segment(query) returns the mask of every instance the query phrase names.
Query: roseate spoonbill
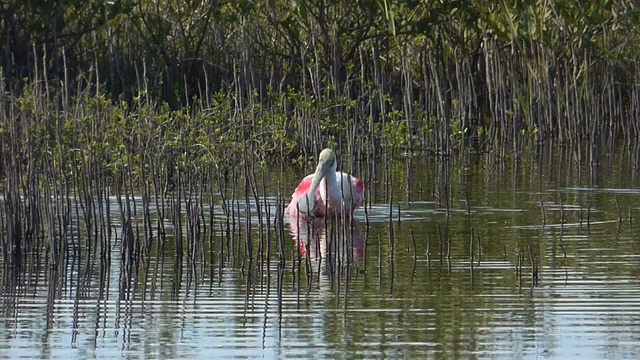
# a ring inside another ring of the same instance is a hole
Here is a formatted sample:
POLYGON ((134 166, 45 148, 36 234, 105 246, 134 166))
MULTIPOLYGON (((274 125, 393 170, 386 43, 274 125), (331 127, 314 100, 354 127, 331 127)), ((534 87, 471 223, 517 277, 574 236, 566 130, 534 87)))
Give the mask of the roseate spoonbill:
POLYGON ((306 216, 310 213, 317 217, 325 217, 325 208, 329 214, 342 214, 343 208, 347 216, 360 205, 363 199, 363 182, 359 179, 342 172, 337 172, 337 161, 334 151, 330 149, 324 149, 320 154, 318 164, 315 173, 307 176, 300 182, 292 195, 292 199, 287 209, 289 216, 294 218, 298 215, 306 216))

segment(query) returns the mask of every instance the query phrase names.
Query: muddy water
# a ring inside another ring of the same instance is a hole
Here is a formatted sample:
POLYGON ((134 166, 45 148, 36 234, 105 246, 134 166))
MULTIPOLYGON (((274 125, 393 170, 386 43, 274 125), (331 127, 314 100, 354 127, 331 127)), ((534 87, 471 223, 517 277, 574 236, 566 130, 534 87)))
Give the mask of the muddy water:
MULTIPOLYGON (((285 251, 286 267, 278 268, 278 247, 274 240, 268 272, 242 271, 241 260, 224 262, 221 272, 216 258, 211 266, 195 271, 195 280, 190 282, 186 258, 177 266, 174 255, 151 259, 149 276, 139 275, 139 285, 125 295, 119 285, 120 274, 119 243, 115 243, 107 284, 100 285, 97 270, 78 292, 78 266, 70 263, 67 282, 57 285, 48 279, 46 266, 12 278, 5 269, 0 324, 0 355, 10 357, 150 357, 154 358, 213 357, 315 358, 388 357, 595 358, 640 358, 640 222, 638 181, 624 160, 612 160, 595 168, 559 161, 527 159, 501 164, 482 158, 445 162, 415 159, 407 176, 404 159, 394 166, 394 201, 390 224, 388 194, 384 181, 377 183, 366 214, 360 209, 352 228, 341 232, 323 225, 291 229, 285 251), (310 243, 301 256, 295 239, 310 243), (349 238, 338 247, 337 242, 343 234, 349 238)), ((295 170, 270 173, 270 203, 274 205, 278 180, 287 188, 295 187, 295 170)))

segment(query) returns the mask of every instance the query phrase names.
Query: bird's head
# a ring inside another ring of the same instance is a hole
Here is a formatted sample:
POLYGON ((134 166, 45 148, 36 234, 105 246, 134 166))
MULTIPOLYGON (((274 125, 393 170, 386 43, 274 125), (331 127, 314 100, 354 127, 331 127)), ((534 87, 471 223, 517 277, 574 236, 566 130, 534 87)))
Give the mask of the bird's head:
POLYGON ((337 168, 337 162, 335 153, 332 149, 326 148, 320 153, 317 167, 309 190, 298 202, 299 211, 304 212, 308 212, 312 211, 315 205, 315 194, 317 187, 322 179, 331 171, 335 172, 337 168))
POLYGON ((337 167, 337 161, 335 153, 332 149, 326 148, 320 153, 319 157, 318 166, 316 170, 316 174, 322 168, 324 176, 330 170, 336 171, 337 167))

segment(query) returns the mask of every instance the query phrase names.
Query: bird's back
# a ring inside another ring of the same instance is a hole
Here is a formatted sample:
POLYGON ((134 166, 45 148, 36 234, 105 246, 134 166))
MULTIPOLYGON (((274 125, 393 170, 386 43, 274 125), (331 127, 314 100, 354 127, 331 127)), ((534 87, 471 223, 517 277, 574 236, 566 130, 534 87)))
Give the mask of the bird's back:
POLYGON ((362 180, 343 172, 336 172, 336 177, 342 188, 342 194, 339 194, 344 197, 346 204, 349 199, 351 199, 350 206, 348 210, 352 211, 358 208, 362 202, 364 198, 364 188, 362 180))

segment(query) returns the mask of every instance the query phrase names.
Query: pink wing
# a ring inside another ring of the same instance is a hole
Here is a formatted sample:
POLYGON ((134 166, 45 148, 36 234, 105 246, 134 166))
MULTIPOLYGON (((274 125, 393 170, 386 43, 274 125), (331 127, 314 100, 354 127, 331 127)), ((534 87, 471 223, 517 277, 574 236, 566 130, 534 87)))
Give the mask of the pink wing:
MULTIPOLYGON (((290 203, 287 208, 287 210, 290 219, 295 219, 298 215, 297 203, 306 193, 310 188, 312 181, 314 175, 312 174, 305 177, 298 185, 294 191, 292 195, 292 199, 290 203)), ((324 204, 320 196, 320 188, 316 189, 314 209, 313 212, 316 217, 320 217, 324 216, 324 204)))
POLYGON ((364 186, 362 180, 358 178, 354 177, 352 177, 352 183, 355 187, 356 188, 353 194, 352 205, 352 210, 354 210, 359 207, 364 197, 364 186))

